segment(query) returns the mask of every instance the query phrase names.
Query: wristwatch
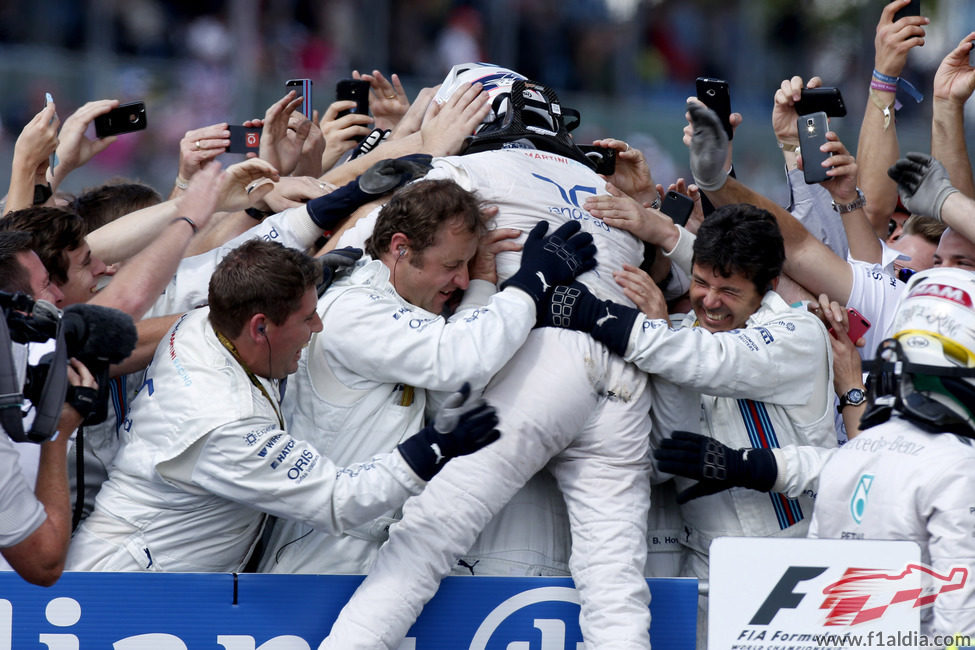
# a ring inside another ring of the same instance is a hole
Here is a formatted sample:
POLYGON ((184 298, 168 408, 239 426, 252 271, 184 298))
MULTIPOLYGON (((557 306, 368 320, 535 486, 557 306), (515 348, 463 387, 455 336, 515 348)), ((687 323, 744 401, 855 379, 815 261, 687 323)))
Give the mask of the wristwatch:
POLYGON ((858 406, 866 402, 866 396, 864 391, 859 388, 853 388, 840 396, 837 409, 840 413, 847 406, 858 406))
POLYGON ((843 204, 839 204, 834 201, 832 203, 833 208, 840 214, 845 214, 861 208, 866 204, 866 200, 865 196, 861 190, 858 187, 856 190, 857 194, 857 198, 849 203, 843 204))

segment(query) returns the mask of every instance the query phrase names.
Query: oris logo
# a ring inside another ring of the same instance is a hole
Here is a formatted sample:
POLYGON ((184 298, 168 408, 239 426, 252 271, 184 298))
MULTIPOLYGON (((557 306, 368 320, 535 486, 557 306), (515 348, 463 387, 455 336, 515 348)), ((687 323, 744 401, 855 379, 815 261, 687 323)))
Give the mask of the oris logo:
POLYGON ((496 634, 502 639, 536 639, 541 632, 541 645, 533 644, 527 640, 510 641, 505 646, 507 650, 530 650, 535 647, 544 650, 584 650, 585 646, 575 618, 568 628, 564 618, 546 618, 546 604, 564 603, 579 604, 577 592, 573 588, 552 586, 533 589, 519 593, 502 602, 489 613, 478 628, 469 646, 469 650, 485 650, 496 634))

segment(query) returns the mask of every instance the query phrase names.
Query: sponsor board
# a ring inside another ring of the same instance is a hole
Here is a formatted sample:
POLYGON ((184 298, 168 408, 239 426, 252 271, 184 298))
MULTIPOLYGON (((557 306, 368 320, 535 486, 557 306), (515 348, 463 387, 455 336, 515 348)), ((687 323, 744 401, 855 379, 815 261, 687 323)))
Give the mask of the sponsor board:
MULTIPOLYGON (((46 647, 50 650, 108 649, 117 650, 315 650, 361 580, 362 576, 314 575, 118 573, 67 572, 53 587, 43 588, 27 584, 14 573, 0 573, 0 650, 46 647)), ((578 599, 570 578, 505 578, 446 577, 437 595, 430 601, 398 650, 584 650, 578 623, 578 599)), ((694 579, 648 579, 653 597, 651 635, 652 647, 685 650, 694 649, 697 585, 694 579)))
POLYGON ((710 548, 709 650, 769 650, 846 647, 894 647, 901 638, 910 647, 916 647, 922 610, 932 605, 940 593, 961 588, 967 579, 967 569, 940 575, 920 563, 920 548, 915 542, 806 539, 730 538, 714 539, 710 548))

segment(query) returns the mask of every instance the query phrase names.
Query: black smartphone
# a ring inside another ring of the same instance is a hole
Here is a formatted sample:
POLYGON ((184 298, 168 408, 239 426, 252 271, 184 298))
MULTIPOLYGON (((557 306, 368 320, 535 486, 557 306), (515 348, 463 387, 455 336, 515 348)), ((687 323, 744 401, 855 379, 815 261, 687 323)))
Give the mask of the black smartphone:
POLYGON ((917 16, 921 15, 920 10, 920 0, 911 0, 909 4, 896 12, 893 17, 893 21, 895 22, 899 19, 905 16, 917 16))
POLYGON ((607 175, 611 175, 615 173, 617 150, 610 148, 600 147, 593 145, 578 145, 579 149, 583 151, 587 158, 595 164, 595 171, 600 174, 607 175))
POLYGON ((248 127, 236 125, 229 125, 228 129, 230 132, 230 144, 226 150, 229 153, 245 154, 251 152, 259 155, 260 141, 262 127, 248 127))
POLYGON ((696 81, 696 94, 698 99, 717 114, 720 119, 729 140, 733 139, 733 130, 730 123, 731 106, 729 86, 727 81, 713 78, 699 77, 696 81))
POLYGON ((121 105, 102 115, 95 117, 94 121, 96 137, 100 138, 147 129, 146 108, 144 102, 138 101, 121 105))
POLYGON ((819 87, 821 88, 803 89, 799 100, 795 104, 795 108, 798 115, 805 115, 822 111, 829 117, 844 117, 847 112, 840 90, 835 87, 819 87))
POLYGON ((826 134, 828 130, 828 123, 826 113, 821 112, 800 116, 797 121, 797 126, 805 180, 807 184, 820 183, 828 179, 827 168, 822 166, 822 162, 832 154, 820 151, 820 145, 827 143, 826 134))
POLYGON ((674 190, 669 190, 662 201, 660 210, 672 219, 674 223, 680 226, 685 226, 694 208, 694 200, 690 197, 674 190))
POLYGON ((312 119, 312 113, 313 109, 312 100, 312 79, 291 79, 286 82, 286 91, 295 90, 298 96, 305 98, 299 109, 308 119, 312 119))
POLYGON ((342 111, 338 113, 338 117, 341 117, 352 112, 365 115, 369 114, 369 98, 370 84, 367 80, 343 79, 336 84, 336 100, 349 100, 357 102, 355 109, 342 111))

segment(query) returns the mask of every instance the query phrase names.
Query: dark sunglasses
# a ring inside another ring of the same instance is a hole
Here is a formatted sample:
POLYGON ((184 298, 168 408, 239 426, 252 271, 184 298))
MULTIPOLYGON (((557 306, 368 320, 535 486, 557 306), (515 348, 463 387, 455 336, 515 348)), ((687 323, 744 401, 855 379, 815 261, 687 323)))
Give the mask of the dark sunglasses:
POLYGON ((898 280, 906 283, 912 275, 916 272, 914 269, 906 268, 902 268, 897 271, 896 276, 898 280))

